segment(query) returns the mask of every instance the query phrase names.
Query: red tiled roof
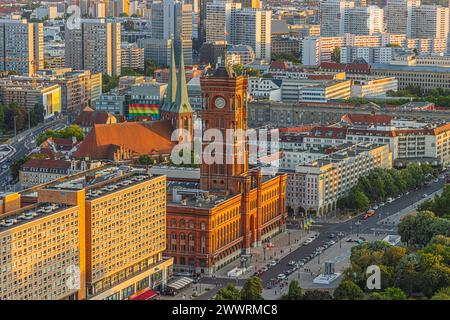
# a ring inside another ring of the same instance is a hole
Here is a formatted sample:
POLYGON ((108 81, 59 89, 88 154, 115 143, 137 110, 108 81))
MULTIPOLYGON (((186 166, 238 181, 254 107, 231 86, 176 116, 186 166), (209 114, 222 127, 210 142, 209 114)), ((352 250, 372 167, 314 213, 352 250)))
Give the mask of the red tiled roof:
POLYGON ((124 118, 117 118, 112 114, 106 111, 97 110, 93 110, 90 108, 85 108, 76 119, 73 123, 82 127, 89 127, 95 124, 109 124, 119 122, 124 118))
POLYGON ((31 168, 36 168, 55 169, 69 169, 71 165, 70 161, 61 160, 41 159, 31 159, 21 166, 22 169, 31 168))
POLYGON ((95 125, 91 131, 80 145, 77 151, 74 152, 74 157, 79 158, 83 158, 88 157, 92 159, 110 159, 111 153, 116 149, 121 146, 137 155, 160 154, 169 154, 176 143, 171 141, 172 127, 169 121, 160 120, 147 123, 128 122, 105 125, 95 125))
POLYGON ((345 64, 333 62, 322 62, 319 67, 320 70, 330 70, 343 71, 351 73, 353 72, 358 73, 363 73, 365 74, 370 73, 370 67, 368 64, 358 63, 353 63, 345 64))
POLYGON ((298 133, 307 132, 314 128, 314 125, 304 125, 306 126, 296 127, 288 127, 280 128, 279 131, 281 133, 298 133))

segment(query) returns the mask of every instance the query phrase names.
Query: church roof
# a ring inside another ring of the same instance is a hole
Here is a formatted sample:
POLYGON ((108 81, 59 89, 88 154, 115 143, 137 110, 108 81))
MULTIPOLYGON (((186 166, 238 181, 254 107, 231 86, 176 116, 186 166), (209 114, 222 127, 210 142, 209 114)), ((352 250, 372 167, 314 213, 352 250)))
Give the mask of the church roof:
POLYGON ((162 154, 169 154, 177 142, 171 141, 171 136, 173 129, 169 121, 162 120, 157 121, 143 123, 131 122, 120 123, 105 125, 96 125, 86 137, 74 154, 74 158, 83 158, 88 157, 91 159, 110 159, 111 155, 111 151, 121 146, 137 155, 162 154))

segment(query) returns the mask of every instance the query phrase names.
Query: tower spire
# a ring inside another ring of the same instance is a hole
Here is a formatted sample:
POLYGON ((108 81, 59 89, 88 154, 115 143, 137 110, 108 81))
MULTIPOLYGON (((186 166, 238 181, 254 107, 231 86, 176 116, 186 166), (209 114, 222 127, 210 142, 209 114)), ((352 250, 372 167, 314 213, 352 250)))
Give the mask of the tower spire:
POLYGON ((174 110, 171 112, 182 113, 194 113, 189 101, 187 90, 186 78, 185 73, 184 59, 183 42, 180 38, 180 47, 179 68, 179 72, 177 80, 177 84, 176 101, 174 106, 174 110))
POLYGON ((171 110, 176 101, 177 89, 177 83, 176 66, 175 62, 174 45, 173 36, 171 36, 171 59, 169 75, 167 94, 166 99, 163 105, 162 110, 167 112, 171 110))

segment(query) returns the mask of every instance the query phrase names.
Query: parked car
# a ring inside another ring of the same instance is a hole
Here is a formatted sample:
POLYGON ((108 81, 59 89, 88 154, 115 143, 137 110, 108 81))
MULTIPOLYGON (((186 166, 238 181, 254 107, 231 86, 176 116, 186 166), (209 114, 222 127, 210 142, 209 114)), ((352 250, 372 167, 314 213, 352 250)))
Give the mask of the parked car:
POLYGON ((274 260, 270 262, 270 266, 273 267, 277 265, 277 262, 274 260))
POLYGON ((336 235, 333 233, 332 233, 328 235, 328 238, 332 239, 335 238, 336 235))
POLYGON ((282 280, 286 279, 286 275, 284 274, 279 274, 278 276, 278 280, 282 280))
POLYGON ((296 262, 292 260, 293 261, 289 261, 287 265, 290 266, 292 266, 296 264, 296 262))

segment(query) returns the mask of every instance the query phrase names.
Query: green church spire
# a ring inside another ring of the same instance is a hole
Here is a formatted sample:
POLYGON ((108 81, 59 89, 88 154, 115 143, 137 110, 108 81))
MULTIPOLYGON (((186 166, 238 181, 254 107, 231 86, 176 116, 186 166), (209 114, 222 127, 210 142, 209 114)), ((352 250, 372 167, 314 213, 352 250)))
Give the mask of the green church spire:
POLYGON ((189 101, 187 90, 186 78, 185 73, 184 58, 183 43, 181 38, 180 40, 180 48, 179 69, 178 67, 179 72, 177 80, 177 87, 176 100, 171 111, 177 113, 194 113, 189 101))
POLYGON ((171 59, 169 76, 167 93, 165 101, 161 109, 167 112, 171 110, 176 101, 177 89, 177 83, 176 66, 175 62, 174 45, 173 36, 171 39, 171 59))

